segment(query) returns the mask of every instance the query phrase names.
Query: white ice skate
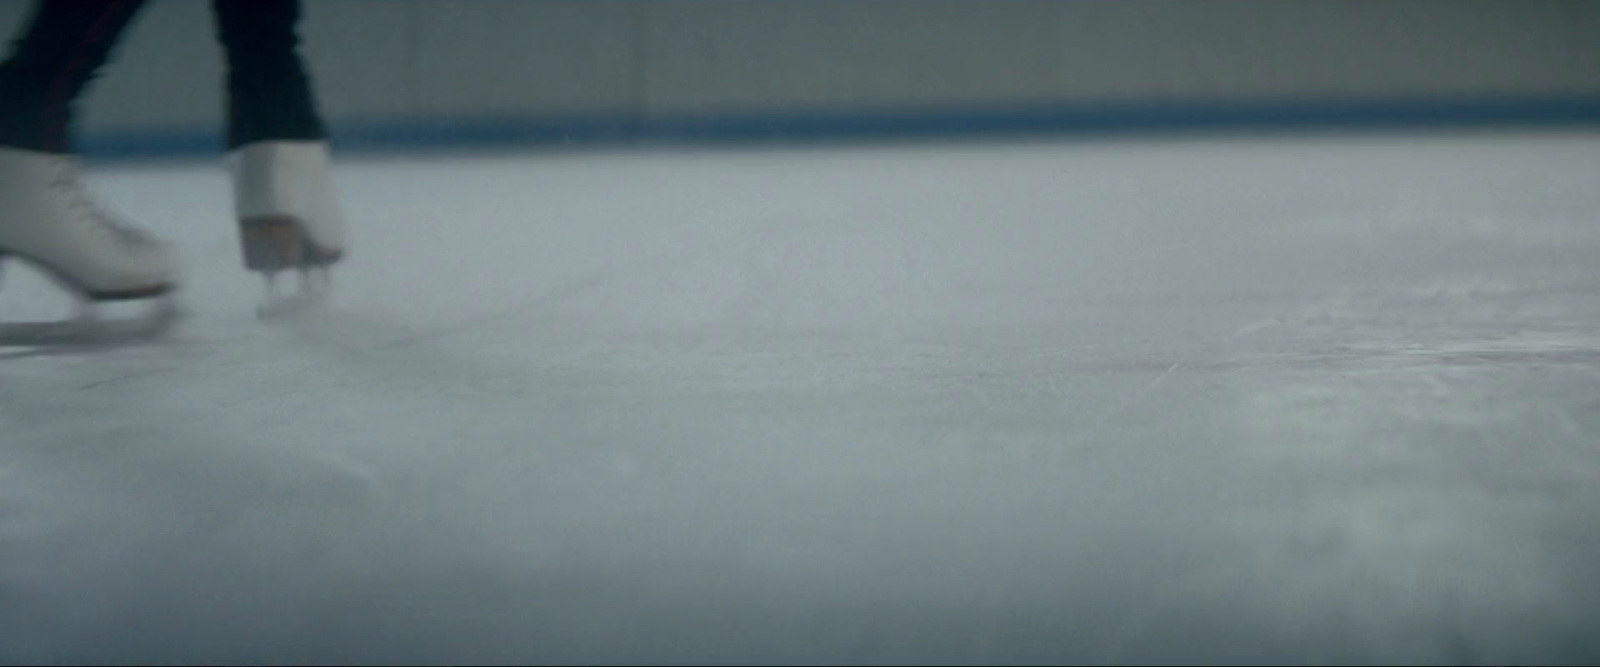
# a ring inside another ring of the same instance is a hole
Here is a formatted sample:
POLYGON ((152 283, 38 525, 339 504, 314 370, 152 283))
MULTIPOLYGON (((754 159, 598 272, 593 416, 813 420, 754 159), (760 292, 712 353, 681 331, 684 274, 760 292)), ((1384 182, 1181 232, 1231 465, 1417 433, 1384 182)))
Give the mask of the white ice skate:
POLYGON ((100 342, 163 332, 179 313, 171 297, 177 285, 176 262, 169 245, 131 227, 96 203, 82 180, 80 161, 75 156, 0 147, 0 260, 17 259, 31 264, 80 299, 79 318, 60 322, 8 322, 0 315, 0 345, 41 345, 100 342), (104 301, 155 300, 155 308, 148 316, 119 321, 100 318, 95 305, 104 301))
POLYGON ((266 280, 267 296, 257 315, 266 317, 320 302, 329 286, 328 267, 343 259, 347 246, 346 223, 333 181, 329 148, 324 141, 268 141, 244 145, 228 154, 244 261, 248 270, 261 272, 266 280), (293 269, 301 274, 299 294, 281 295, 277 293, 275 277, 281 271, 293 269))

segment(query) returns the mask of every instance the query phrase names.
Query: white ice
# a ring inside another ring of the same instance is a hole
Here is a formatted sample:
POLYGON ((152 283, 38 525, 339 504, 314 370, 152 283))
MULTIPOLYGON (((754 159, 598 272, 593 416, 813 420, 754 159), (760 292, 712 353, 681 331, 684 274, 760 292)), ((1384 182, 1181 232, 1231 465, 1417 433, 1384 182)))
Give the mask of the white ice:
MULTIPOLYGON (((1084 663, 1219 662, 1586 663, 1600 654, 1600 135, 1585 134, 1079 141, 1008 145, 345 157, 338 171, 356 242, 323 313, 259 323, 260 280, 242 269, 221 162, 97 165, 92 184, 111 207, 180 244, 192 319, 167 342, 101 351, 0 350, 0 662, 563 662, 1084 663)), ((0 319, 25 319, 61 312, 68 301, 34 275, 9 272, 0 295, 0 319)))

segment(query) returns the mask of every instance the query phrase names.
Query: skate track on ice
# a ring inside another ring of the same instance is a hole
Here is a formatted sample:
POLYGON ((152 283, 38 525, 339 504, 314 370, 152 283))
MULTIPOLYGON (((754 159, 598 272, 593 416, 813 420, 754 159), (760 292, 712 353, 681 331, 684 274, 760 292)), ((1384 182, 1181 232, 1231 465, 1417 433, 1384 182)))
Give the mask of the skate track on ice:
MULTIPOLYGON (((1581 134, 1075 142, 987 146, 348 158, 339 167, 356 243, 326 313, 278 322, 256 322, 259 280, 241 270, 220 163, 118 164, 93 169, 93 185, 114 208, 180 243, 193 318, 168 342, 93 353, 0 350, 0 662, 801 662, 1056 663, 1244 662, 1585 663, 1600 654, 1600 136, 1581 134)), ((40 280, 12 273, 0 301, 8 319, 64 314, 66 303, 40 280)))

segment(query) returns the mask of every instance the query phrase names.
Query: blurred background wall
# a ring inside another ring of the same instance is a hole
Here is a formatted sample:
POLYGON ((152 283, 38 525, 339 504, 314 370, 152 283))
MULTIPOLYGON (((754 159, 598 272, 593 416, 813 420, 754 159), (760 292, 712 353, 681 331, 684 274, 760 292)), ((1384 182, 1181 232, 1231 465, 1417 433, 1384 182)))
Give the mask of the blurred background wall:
MULTIPOLYGON (((581 145, 654 141, 800 140, 1198 129, 1600 123, 1600 2, 1589 0, 307 0, 304 40, 324 108, 343 149, 413 149, 425 147, 581 145)), ((154 0, 136 22, 83 106, 83 148, 95 156, 195 154, 219 147, 222 65, 205 0, 154 0)), ((0 30, 14 36, 29 8, 27 0, 0 0, 0 30)))

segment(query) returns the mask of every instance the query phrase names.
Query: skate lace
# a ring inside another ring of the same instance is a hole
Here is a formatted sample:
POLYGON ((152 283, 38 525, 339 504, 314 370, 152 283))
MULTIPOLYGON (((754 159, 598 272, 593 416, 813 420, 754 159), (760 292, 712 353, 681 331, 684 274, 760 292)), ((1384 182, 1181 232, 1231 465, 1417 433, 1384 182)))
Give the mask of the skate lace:
POLYGON ((91 232, 128 246, 143 245, 144 235, 104 209, 91 195, 83 185, 81 170, 73 160, 64 158, 58 161, 50 182, 51 187, 62 195, 72 219, 92 222, 88 226, 91 232))

